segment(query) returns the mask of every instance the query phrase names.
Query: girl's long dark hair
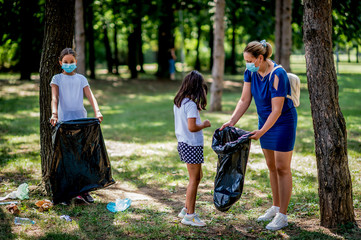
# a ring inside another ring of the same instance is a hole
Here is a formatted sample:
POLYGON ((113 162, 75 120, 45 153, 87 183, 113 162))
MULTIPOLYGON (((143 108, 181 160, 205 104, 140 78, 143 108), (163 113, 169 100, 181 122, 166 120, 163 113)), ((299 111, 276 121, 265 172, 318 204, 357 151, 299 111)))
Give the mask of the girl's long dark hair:
POLYGON ((187 97, 196 103, 198 111, 199 110, 205 110, 205 108, 207 104, 207 97, 206 97, 208 89, 203 77, 198 71, 194 70, 188 74, 184 79, 179 90, 174 99, 174 104, 179 108, 181 105, 183 99, 187 97))

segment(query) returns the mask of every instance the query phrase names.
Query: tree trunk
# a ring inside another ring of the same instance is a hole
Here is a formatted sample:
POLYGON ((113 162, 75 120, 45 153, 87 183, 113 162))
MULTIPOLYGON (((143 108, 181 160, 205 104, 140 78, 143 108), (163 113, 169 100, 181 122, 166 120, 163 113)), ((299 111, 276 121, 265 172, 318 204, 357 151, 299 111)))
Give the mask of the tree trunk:
POLYGON ((45 7, 45 28, 40 67, 40 94, 39 98, 40 108, 40 136, 42 176, 48 194, 51 194, 49 179, 51 158, 52 154, 51 135, 51 129, 49 121, 51 114, 51 89, 49 86, 50 81, 54 75, 61 72, 61 69, 58 60, 61 50, 67 47, 72 47, 74 32, 74 22, 75 0, 46 0, 45 7), (68 26, 65 28, 62 26, 68 26))
POLYGON ((93 4, 93 0, 85 0, 84 4, 86 4, 86 23, 87 21, 86 28, 86 36, 88 44, 88 52, 87 50, 88 56, 88 61, 90 73, 90 78, 95 79, 95 57, 94 38, 93 19, 94 19, 93 4))
POLYGON ((77 54, 77 72, 83 75, 86 75, 85 60, 85 40, 84 19, 84 15, 83 0, 75 0, 75 46, 77 54))
POLYGON ((118 69, 119 65, 118 48, 117 39, 117 27, 115 22, 114 25, 114 33, 113 37, 114 47, 114 64, 115 72, 114 72, 117 76, 119 73, 118 69))
POLYGON ((35 14, 33 11, 33 5, 38 3, 33 0, 20 0, 20 27, 21 31, 20 52, 20 59, 19 63, 20 67, 20 80, 30 80, 31 78, 32 67, 32 63, 34 56, 32 56, 36 53, 32 51, 32 45, 34 32, 33 21, 33 14, 35 14))
POLYGON ((214 24, 211 20, 210 22, 210 26, 209 37, 209 41, 210 55, 209 70, 212 71, 213 65, 214 47, 213 49, 214 41, 214 33, 213 24, 214 24))
POLYGON ((351 63, 350 53, 352 49, 350 46, 347 50, 348 56, 348 63, 351 63))
POLYGON ((230 61, 231 67, 231 72, 232 74, 236 74, 237 73, 236 68, 236 17, 234 12, 233 14, 235 15, 231 18, 233 19, 232 26, 232 38, 231 47, 232 45, 231 52, 231 57, 230 61))
POLYGON ((281 64, 286 71, 289 72, 291 71, 290 66, 290 59, 292 44, 292 28, 291 24, 292 18, 292 0, 276 0, 276 20, 275 33, 276 51, 276 55, 275 59, 277 63, 281 64))
POLYGON ((356 47, 356 63, 359 63, 359 48, 357 44, 356 47))
POLYGON ((346 124, 339 106, 338 97, 338 89, 337 78, 335 70, 332 46, 332 12, 330 0, 304 0, 304 34, 303 39, 305 46, 305 56, 306 60, 308 85, 315 138, 315 144, 319 186, 319 201, 320 207, 321 225, 330 228, 350 222, 355 223, 352 192, 352 184, 348 165, 346 124))
POLYGON ((139 63, 140 67, 140 71, 139 72, 145 73, 143 66, 144 64, 144 57, 142 49, 143 42, 142 39, 142 17, 141 17, 143 12, 142 7, 142 2, 138 0, 136 9, 137 17, 135 20, 134 33, 135 33, 136 43, 136 56, 137 54, 136 61, 137 66, 139 63))
POLYGON ((106 57, 108 73, 112 73, 113 60, 112 57, 111 49, 108 36, 108 32, 107 27, 108 27, 106 23, 104 23, 103 28, 103 42, 105 47, 106 53, 106 57))
POLYGON ((196 56, 195 69, 200 71, 201 64, 200 63, 199 53, 200 49, 198 48, 200 48, 201 32, 201 25, 200 16, 199 19, 197 26, 198 24, 198 30, 197 41, 196 52, 197 50, 196 56))
POLYGON ((138 76, 138 72, 136 68, 137 64, 136 56, 136 49, 137 45, 134 32, 131 32, 128 37, 128 67, 131 73, 131 79, 136 79, 138 76))
POLYGON ((223 88, 224 64, 225 57, 224 46, 224 29, 225 31, 224 22, 225 4, 225 0, 215 0, 216 4, 216 8, 214 22, 214 53, 212 75, 213 81, 211 87, 211 100, 210 111, 222 111, 222 102, 221 104, 223 88))
POLYGON ((173 3, 173 0, 168 0, 166 1, 161 1, 160 5, 159 16, 158 40, 158 54, 157 58, 158 66, 158 70, 156 74, 158 78, 170 78, 169 69, 169 51, 172 46, 174 42, 173 38, 174 16, 172 7, 173 3))

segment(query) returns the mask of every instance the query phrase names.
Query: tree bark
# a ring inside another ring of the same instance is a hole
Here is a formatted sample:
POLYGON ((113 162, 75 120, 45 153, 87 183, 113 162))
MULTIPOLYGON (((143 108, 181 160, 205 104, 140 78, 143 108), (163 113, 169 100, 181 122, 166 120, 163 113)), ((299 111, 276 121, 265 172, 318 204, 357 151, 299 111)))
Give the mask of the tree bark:
POLYGON ((215 0, 216 6, 215 16, 214 21, 214 55, 213 62, 212 75, 213 81, 211 87, 211 100, 210 111, 222 111, 222 102, 221 104, 223 88, 224 64, 225 57, 224 46, 224 29, 225 31, 224 22, 225 4, 225 0, 215 0))
POLYGON ((164 79, 170 77, 169 70, 169 51, 174 44, 173 35, 174 16, 172 7, 173 3, 173 0, 169 0, 165 1, 161 1, 160 5, 159 16, 158 40, 158 54, 157 58, 158 66, 158 70, 156 74, 158 78, 162 78, 164 79))
POLYGON ((281 64, 286 71, 289 72, 291 71, 290 64, 290 59, 292 44, 292 28, 291 24, 292 18, 292 0, 276 0, 276 16, 275 37, 276 51, 275 55, 275 59, 277 63, 281 64))
POLYGON ((321 224, 323 226, 331 228, 341 224, 345 224, 350 222, 355 223, 352 190, 352 184, 348 165, 346 124, 339 105, 338 98, 338 87, 332 48, 332 12, 330 0, 304 0, 304 35, 303 39, 305 46, 305 54, 307 70, 307 77, 314 131, 316 156, 318 172, 319 190, 319 197, 321 224))
POLYGON ((88 52, 87 50, 88 56, 88 64, 90 72, 90 78, 95 79, 95 55, 94 38, 93 19, 94 19, 93 4, 93 0, 85 0, 84 4, 86 5, 85 10, 86 8, 86 23, 87 21, 86 28, 86 36, 88 44, 88 52))
POLYGON ((75 17, 75 46, 77 54, 77 72, 83 75, 86 75, 85 60, 85 40, 84 19, 84 13, 83 0, 75 0, 75 12, 76 10, 75 17))
POLYGON ((209 62, 210 66, 209 64, 209 70, 212 71, 213 67, 213 63, 214 49, 213 44, 214 46, 214 33, 213 24, 215 24, 211 21, 210 20, 210 24, 209 39, 210 56, 209 62))
POLYGON ((356 63, 359 63, 359 48, 357 44, 356 47, 356 63))
POLYGON ((108 36, 108 31, 107 29, 108 27, 106 23, 104 23, 103 28, 103 42, 105 47, 106 53, 107 69, 109 74, 110 73, 111 75, 112 71, 113 61, 112 56, 111 49, 108 36))
POLYGON ((137 58, 136 49, 137 45, 134 32, 130 32, 128 38, 128 67, 131 73, 131 79, 136 79, 138 76, 138 72, 136 68, 137 64, 137 61, 136 56, 137 58))
POLYGON ((31 78, 32 67, 32 63, 34 56, 32 56, 36 53, 32 51, 32 45, 34 32, 33 21, 33 14, 36 12, 33 12, 33 5, 38 3, 33 0, 20 0, 20 27, 21 31, 20 36, 21 36, 20 45, 20 59, 19 63, 20 67, 20 80, 30 80, 31 78))
POLYGON ((118 4, 116 0, 113 0, 112 3, 114 20, 113 25, 114 23, 114 32, 113 36, 114 50, 114 62, 115 74, 118 75, 119 73, 118 69, 119 65, 118 47, 117 36, 117 19, 119 15, 119 8, 118 4))
POLYGON ((72 47, 74 32, 74 16, 75 0, 46 0, 45 7, 45 28, 41 60, 40 65, 40 94, 39 98, 40 108, 40 142, 41 148, 40 152, 41 156, 42 177, 46 190, 49 195, 51 194, 49 178, 50 172, 50 165, 52 153, 51 136, 51 129, 49 121, 51 114, 51 89, 49 86, 50 81, 54 75, 61 72, 61 69, 58 61, 61 50, 67 47, 72 47), (68 26, 65 29, 64 26, 68 26))

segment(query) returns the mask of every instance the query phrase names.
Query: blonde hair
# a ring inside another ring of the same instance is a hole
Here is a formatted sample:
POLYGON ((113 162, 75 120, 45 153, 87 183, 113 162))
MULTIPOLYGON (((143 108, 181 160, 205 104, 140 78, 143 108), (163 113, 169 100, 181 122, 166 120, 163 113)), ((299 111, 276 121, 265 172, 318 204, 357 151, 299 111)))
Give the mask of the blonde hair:
POLYGON ((264 40, 260 41, 262 42, 254 41, 253 41, 249 43, 248 44, 244 50, 244 52, 250 53, 251 54, 256 58, 260 55, 261 55, 266 59, 272 56, 272 48, 271 44, 270 44, 264 40))

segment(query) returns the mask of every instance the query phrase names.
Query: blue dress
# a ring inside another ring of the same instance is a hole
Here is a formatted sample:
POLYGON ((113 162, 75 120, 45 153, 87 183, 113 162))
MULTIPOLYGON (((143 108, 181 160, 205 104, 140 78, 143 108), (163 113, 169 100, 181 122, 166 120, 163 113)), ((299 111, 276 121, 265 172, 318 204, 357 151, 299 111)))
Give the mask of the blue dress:
MULTIPOLYGON (((244 76, 244 82, 251 82, 251 93, 255 100, 255 102, 259 119, 258 126, 261 130, 272 110, 271 99, 275 97, 285 97, 285 99, 281 115, 275 123, 260 139, 261 146, 262 148, 276 151, 285 152, 292 151, 294 147, 296 134, 297 120, 297 112, 291 99, 287 98, 287 94, 291 96, 291 90, 286 71, 282 67, 275 70, 270 80, 270 74, 266 75, 263 80, 257 72, 252 73, 248 70, 245 71, 244 76), (275 74, 279 79, 278 88, 277 90, 273 87, 275 74)), ((277 63, 274 63, 274 67, 276 67, 277 63)))

